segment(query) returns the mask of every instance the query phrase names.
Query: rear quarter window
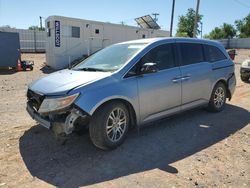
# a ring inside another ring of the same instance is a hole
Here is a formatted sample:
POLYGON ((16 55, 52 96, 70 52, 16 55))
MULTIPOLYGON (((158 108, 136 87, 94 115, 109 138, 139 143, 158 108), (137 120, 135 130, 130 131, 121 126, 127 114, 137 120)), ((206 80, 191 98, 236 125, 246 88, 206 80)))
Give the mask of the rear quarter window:
POLYGON ((204 45, 204 48, 206 59, 208 62, 213 62, 220 61, 226 59, 227 59, 227 58, 222 51, 218 48, 214 46, 208 45, 204 45))

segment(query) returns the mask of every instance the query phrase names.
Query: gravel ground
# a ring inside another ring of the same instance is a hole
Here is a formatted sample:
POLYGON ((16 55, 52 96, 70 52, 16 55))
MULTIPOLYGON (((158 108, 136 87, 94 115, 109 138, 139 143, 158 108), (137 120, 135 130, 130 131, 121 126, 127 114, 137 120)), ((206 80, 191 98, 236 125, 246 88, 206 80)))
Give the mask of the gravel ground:
POLYGON ((88 134, 80 136, 74 134, 64 146, 56 141, 52 133, 40 126, 28 116, 25 110, 27 84, 34 80, 51 72, 49 69, 44 68, 45 54, 23 54, 22 58, 36 61, 34 71, 20 72, 0 71, 0 175, 0 187, 78 187, 82 186, 99 187, 250 187, 250 84, 240 82, 239 73, 240 62, 249 57, 250 50, 237 50, 238 55, 236 59, 237 88, 232 100, 227 105, 224 111, 220 113, 209 113, 201 109, 193 110, 152 124, 139 130, 131 130, 127 139, 123 145, 115 150, 107 152, 96 149, 91 143, 88 134))

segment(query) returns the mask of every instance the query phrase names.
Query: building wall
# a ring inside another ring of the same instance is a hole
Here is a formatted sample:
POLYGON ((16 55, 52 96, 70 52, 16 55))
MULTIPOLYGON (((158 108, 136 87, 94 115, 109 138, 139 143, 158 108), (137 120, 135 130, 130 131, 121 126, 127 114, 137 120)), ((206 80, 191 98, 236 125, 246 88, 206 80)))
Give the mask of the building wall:
POLYGON ((21 52, 45 52, 46 34, 46 32, 44 31, 35 31, 24 29, 17 29, 0 27, 0 31, 5 32, 10 32, 19 33, 20 42, 20 46, 21 52))
POLYGON ((243 38, 239 39, 225 39, 219 40, 224 46, 224 47, 228 49, 231 48, 246 49, 250 49, 250 38, 243 38))
POLYGON ((46 64, 54 68, 60 69, 68 66, 70 62, 83 55, 89 55, 99 50, 112 44, 136 39, 158 37, 165 37, 169 36, 169 32, 165 31, 148 29, 144 29, 136 27, 128 26, 124 26, 120 25, 80 19, 69 18, 58 16, 51 16, 46 20, 47 32, 48 36, 46 46, 46 64), (56 46, 56 34, 57 30, 55 25, 55 21, 60 21, 60 46, 56 46), (80 37, 73 37, 72 27, 77 27, 80 31, 80 37))

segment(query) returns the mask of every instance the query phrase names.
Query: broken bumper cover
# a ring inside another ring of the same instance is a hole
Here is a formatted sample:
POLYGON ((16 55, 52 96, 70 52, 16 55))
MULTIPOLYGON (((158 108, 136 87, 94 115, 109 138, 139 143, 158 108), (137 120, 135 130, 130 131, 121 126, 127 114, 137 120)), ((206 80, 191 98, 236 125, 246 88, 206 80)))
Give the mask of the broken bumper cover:
POLYGON ((62 112, 58 114, 51 114, 47 116, 44 116, 37 112, 37 111, 32 105, 32 103, 28 102, 27 101, 27 106, 26 108, 29 115, 41 125, 48 129, 51 129, 56 135, 60 135, 64 134, 68 135, 72 133, 76 126, 80 123, 80 125, 84 126, 84 125, 88 124, 89 120, 89 116, 85 113, 75 106, 68 109, 68 110, 63 113, 62 112))
POLYGON ((52 125, 52 122, 48 119, 44 117, 43 117, 37 113, 35 109, 28 103, 27 102, 27 106, 26 109, 30 116, 40 124, 45 127, 45 128, 50 129, 52 125))

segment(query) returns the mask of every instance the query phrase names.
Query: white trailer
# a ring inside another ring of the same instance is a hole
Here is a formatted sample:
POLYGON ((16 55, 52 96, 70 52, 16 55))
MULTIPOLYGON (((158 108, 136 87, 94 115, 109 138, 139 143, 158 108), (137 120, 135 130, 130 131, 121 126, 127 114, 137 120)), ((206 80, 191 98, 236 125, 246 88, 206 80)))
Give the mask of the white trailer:
POLYGON ((55 69, 61 69, 66 67, 74 60, 84 55, 89 55, 105 47, 115 43, 131 40, 144 38, 161 37, 168 37, 169 33, 168 31, 149 29, 145 29, 137 27, 132 26, 128 26, 117 24, 106 23, 102 22, 71 18, 59 16, 51 16, 46 19, 47 42, 46 43, 46 64, 51 67, 55 69))

